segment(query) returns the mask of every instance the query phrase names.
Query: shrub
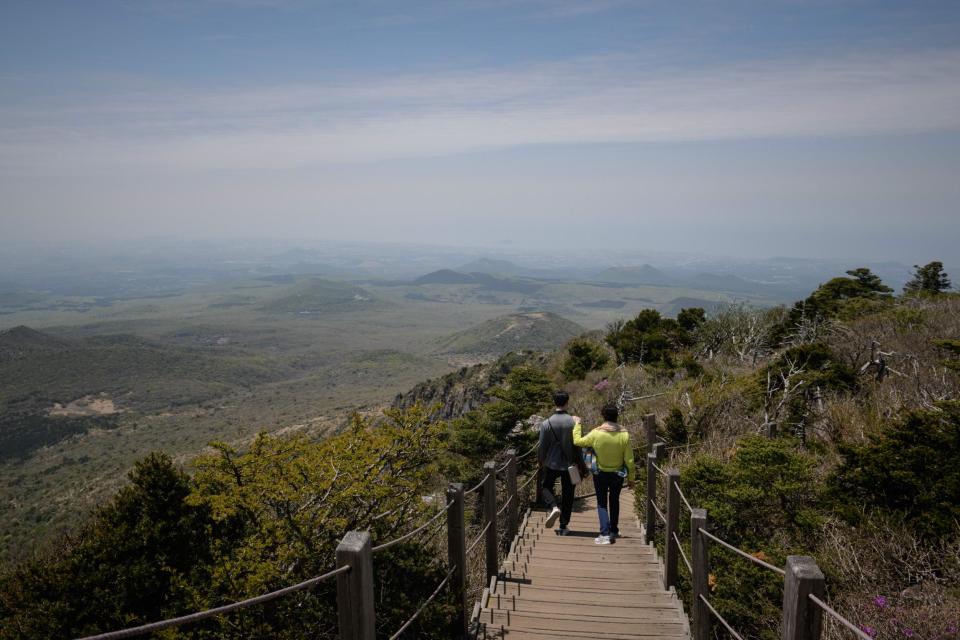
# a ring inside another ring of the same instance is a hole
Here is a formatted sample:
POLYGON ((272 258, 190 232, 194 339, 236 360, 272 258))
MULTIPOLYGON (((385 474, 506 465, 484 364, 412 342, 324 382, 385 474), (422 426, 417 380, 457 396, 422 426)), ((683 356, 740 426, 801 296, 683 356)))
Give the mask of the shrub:
MULTIPOLYGON (((303 437, 281 438, 259 435, 246 452, 218 443, 212 452, 198 458, 193 480, 173 467, 169 457, 155 454, 137 464, 129 485, 81 531, 77 542, 56 553, 31 561, 0 578, 0 638, 70 638, 132 626, 232 602, 284 587, 328 571, 333 566, 335 546, 347 530, 369 530, 375 544, 398 536, 423 521, 430 509, 421 497, 429 493, 442 443, 443 425, 430 422, 423 408, 385 411, 385 421, 375 425, 357 417, 344 433, 315 444, 303 437)), ((267 638, 336 638, 335 580, 273 601, 166 633, 165 637, 267 638)), ((379 636, 394 633, 447 574, 433 549, 411 540, 377 555, 375 582, 379 636)), ((410 630, 411 637, 450 638, 448 592, 426 610, 410 630)))
POLYGON ((674 369, 674 356, 685 348, 691 346, 694 341, 692 334, 686 327, 696 328, 703 322, 702 309, 682 309, 679 317, 683 319, 683 325, 677 320, 662 317, 658 311, 651 309, 644 309, 633 319, 626 322, 615 323, 608 327, 606 342, 613 348, 620 363, 631 362, 650 364, 668 369, 674 369))
POLYGON ((941 363, 945 366, 956 371, 960 371, 960 340, 954 339, 940 339, 934 340, 934 344, 938 347, 948 352, 952 357, 949 358, 941 363))
MULTIPOLYGON (((819 521, 816 514, 817 496, 813 473, 816 464, 814 458, 796 446, 795 441, 750 436, 740 440, 729 462, 725 464, 715 456, 701 455, 682 471, 682 481, 685 492, 693 504, 706 509, 712 531, 724 540, 775 565, 783 565, 786 555, 806 548, 819 521)), ((718 609, 746 636, 758 636, 773 640, 782 602, 781 578, 723 550, 711 551, 711 570, 717 579, 711 598, 718 609)))
POLYGON ((603 347, 591 340, 583 338, 579 338, 572 341, 567 348, 567 356, 561 368, 561 372, 566 380, 583 380, 588 372, 601 369, 609 362, 609 357, 603 347))
POLYGON ((933 538, 956 534, 960 515, 960 443, 960 402, 940 403, 938 411, 927 410, 909 411, 881 434, 874 436, 864 446, 844 446, 839 449, 845 460, 829 480, 837 511, 852 521, 859 518, 859 505, 889 510, 898 514, 921 536, 933 538))
POLYGON ((682 411, 679 408, 673 407, 664 422, 664 426, 667 437, 671 443, 678 444, 685 444, 688 440, 688 431, 682 411))
POLYGON ((212 554, 209 535, 214 525, 207 508, 187 502, 191 491, 190 478, 174 467, 170 458, 163 454, 152 454, 137 463, 129 476, 130 484, 121 489, 112 502, 97 511, 90 523, 50 554, 27 561, 0 578, 0 638, 65 638, 83 636, 181 614, 192 605, 194 590, 188 585, 208 581, 212 554))

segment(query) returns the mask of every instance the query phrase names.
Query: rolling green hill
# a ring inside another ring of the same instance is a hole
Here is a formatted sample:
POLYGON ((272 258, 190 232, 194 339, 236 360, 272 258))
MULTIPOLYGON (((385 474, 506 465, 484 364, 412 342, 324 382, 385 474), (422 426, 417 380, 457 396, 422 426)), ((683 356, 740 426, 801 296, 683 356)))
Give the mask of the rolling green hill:
POLYGON ((597 281, 618 284, 668 286, 676 284, 676 280, 658 269, 648 264, 637 267, 612 267, 605 270, 596 276, 597 281))
POLYGON ((469 329, 454 334, 439 341, 438 352, 443 353, 498 355, 517 350, 550 350, 561 346, 567 341, 583 333, 586 329, 580 325, 551 312, 527 312, 529 313, 511 314, 489 320, 469 329))
POLYGON ((261 305, 260 310, 281 313, 294 313, 304 315, 320 314, 381 308, 385 303, 377 299, 363 288, 344 282, 339 282, 315 278, 309 278, 295 284, 282 295, 261 305))
POLYGON ((114 428, 120 414, 164 411, 213 399, 235 390, 271 381, 285 373, 275 365, 268 368, 248 359, 196 349, 174 348, 131 335, 111 335, 80 339, 65 339, 20 326, 0 334, 0 410, 0 459, 23 457, 40 447, 47 446, 95 427, 114 428))
POLYGON ((530 278, 504 277, 478 272, 465 273, 448 269, 442 269, 417 278, 413 283, 417 285, 437 284, 460 285, 478 285, 481 290, 530 294, 537 292, 544 286, 543 282, 530 278))
POLYGON ((0 332, 0 363, 20 358, 30 357, 37 353, 63 351, 76 346, 70 341, 40 332, 24 325, 20 325, 0 332))

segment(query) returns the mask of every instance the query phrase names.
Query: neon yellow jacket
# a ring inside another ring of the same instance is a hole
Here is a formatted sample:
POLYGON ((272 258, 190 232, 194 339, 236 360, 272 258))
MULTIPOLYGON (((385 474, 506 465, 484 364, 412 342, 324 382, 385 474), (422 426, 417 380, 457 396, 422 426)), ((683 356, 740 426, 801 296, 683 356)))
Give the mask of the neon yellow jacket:
POLYGON ((585 436, 582 435, 582 424, 578 422, 574 425, 573 436, 573 442, 576 447, 592 447, 597 457, 597 466, 601 471, 610 472, 616 472, 626 465, 628 473, 627 478, 632 482, 635 478, 635 468, 634 457, 629 435, 626 430, 610 431, 597 427, 585 436))

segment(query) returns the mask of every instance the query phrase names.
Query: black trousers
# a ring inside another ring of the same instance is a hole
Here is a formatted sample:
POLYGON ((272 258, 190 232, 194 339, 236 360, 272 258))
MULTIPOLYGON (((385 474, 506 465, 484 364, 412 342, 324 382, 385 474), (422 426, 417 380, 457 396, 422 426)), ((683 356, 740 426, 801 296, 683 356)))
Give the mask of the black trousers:
POLYGON ((619 500, 624 482, 624 478, 615 472, 606 472, 602 471, 593 477, 596 494, 601 535, 619 534, 618 526, 620 505, 619 500))
POLYGON ((549 468, 544 468, 543 485, 541 494, 544 502, 551 508, 557 506, 555 491, 556 480, 559 478, 561 482, 562 494, 560 507, 561 511, 560 520, 560 527, 565 529, 570 521, 574 499, 575 487, 572 483, 567 470, 557 470, 549 468))

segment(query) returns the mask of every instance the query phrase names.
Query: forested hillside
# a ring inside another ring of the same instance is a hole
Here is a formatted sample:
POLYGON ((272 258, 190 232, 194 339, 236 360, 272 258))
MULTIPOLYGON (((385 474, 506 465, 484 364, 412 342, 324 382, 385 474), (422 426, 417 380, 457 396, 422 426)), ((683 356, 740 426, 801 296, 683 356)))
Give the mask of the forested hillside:
MULTIPOLYGON (((242 449, 218 443, 184 470, 159 453, 140 461, 130 476, 130 483, 83 526, 42 553, 6 571, 0 579, 0 638, 62 638, 119 628, 230 602, 303 580, 330 569, 337 540, 348 529, 369 529, 376 540, 387 539, 428 518, 434 493, 451 480, 475 481, 484 461, 533 442, 529 417, 549 410, 551 392, 561 385, 571 393, 573 410, 597 425, 602 404, 619 402, 639 457, 642 453, 641 417, 654 412, 670 454, 666 464, 679 468, 688 498, 708 510, 715 534, 778 566, 791 554, 813 555, 826 573, 830 603, 875 638, 956 639, 960 613, 960 363, 960 301, 938 263, 930 263, 898 296, 866 268, 830 280, 795 305, 767 310, 728 304, 711 313, 688 307, 670 319, 651 309, 611 324, 603 334, 574 338, 560 351, 538 356, 512 355, 419 385, 376 418, 355 420, 345 433, 317 442, 301 437, 260 437, 242 449)), ((169 638, 336 637, 331 588, 322 586, 265 605, 167 633, 169 638)), ((780 580, 719 553, 712 556, 711 600, 746 637, 774 639, 780 623, 780 580)), ((377 566, 378 627, 391 634, 444 574, 444 554, 428 541, 411 541, 390 549, 377 566)), ((450 607, 441 599, 410 629, 409 638, 449 638, 450 607)))

